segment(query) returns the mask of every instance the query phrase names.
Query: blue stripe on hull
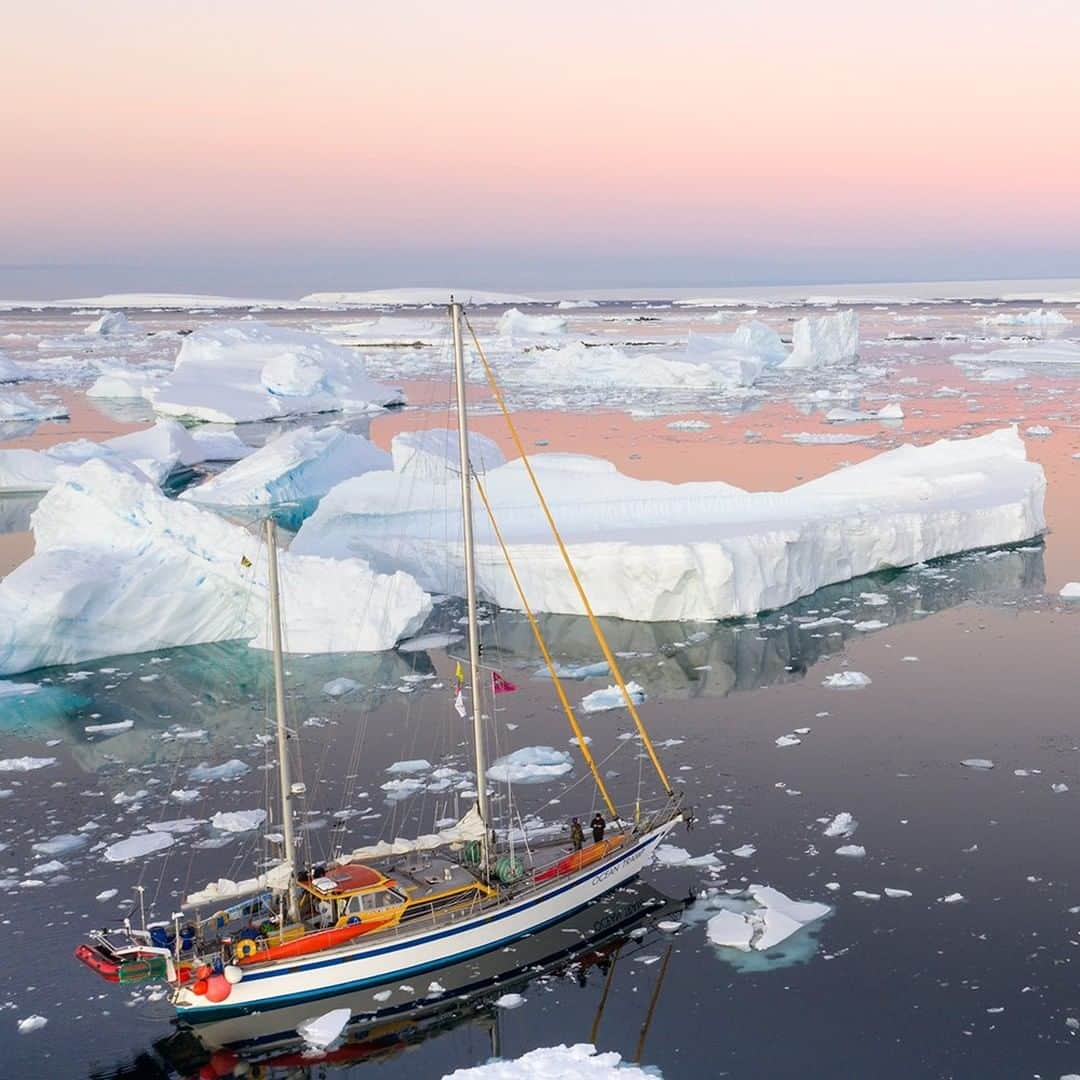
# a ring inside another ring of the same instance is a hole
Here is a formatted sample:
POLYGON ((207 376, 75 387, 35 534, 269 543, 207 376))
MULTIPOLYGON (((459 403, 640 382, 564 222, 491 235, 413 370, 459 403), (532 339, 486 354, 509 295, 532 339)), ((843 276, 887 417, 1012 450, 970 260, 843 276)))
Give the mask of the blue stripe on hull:
MULTIPOLYGON (((614 882, 608 890, 548 920, 474 949, 462 951, 433 962, 383 973, 378 976, 335 984, 329 987, 266 998, 260 1001, 232 1006, 223 1004, 214 1008, 200 1007, 177 1007, 177 1013, 188 1024, 200 1024, 286 1006, 308 1000, 328 997, 447 966, 493 950, 561 921, 595 902, 612 890, 623 885, 635 875, 614 882)), ((591 880, 601 873, 607 872, 641 852, 656 836, 651 837, 624 853, 620 858, 557 890, 510 910, 494 914, 487 922, 492 923, 520 913, 591 880)), ((245 976, 244 981, 277 977, 355 961, 359 957, 352 955, 325 960, 286 971, 254 973, 245 976)), ((400 943, 365 953, 364 957, 379 955, 427 943, 474 929, 477 923, 469 927, 444 931, 418 940, 400 943)))

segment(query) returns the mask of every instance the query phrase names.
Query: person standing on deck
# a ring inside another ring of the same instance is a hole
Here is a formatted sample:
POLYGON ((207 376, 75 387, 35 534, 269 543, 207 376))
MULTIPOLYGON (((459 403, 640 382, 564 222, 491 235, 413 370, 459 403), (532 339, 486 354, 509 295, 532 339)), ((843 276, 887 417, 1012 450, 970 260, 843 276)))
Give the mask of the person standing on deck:
POLYGON ((598 812, 591 821, 591 826, 594 843, 600 843, 603 841, 606 824, 604 817, 598 812))
POLYGON ((573 817, 570 828, 570 836, 574 851, 580 851, 584 843, 584 833, 581 825, 577 817, 573 817))

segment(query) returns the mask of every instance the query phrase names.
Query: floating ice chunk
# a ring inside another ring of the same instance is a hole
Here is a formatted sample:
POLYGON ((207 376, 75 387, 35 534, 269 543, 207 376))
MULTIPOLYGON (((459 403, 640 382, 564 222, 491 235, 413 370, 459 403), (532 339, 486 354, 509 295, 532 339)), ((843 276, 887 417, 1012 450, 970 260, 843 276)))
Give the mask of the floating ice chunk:
POLYGON ((755 854, 757 849, 755 845, 747 843, 735 849, 731 849, 730 855, 740 858, 749 858, 755 854))
POLYGON ((190 771, 189 778, 192 782, 229 781, 235 780, 247 773, 251 769, 246 763, 238 759, 231 759, 223 763, 212 766, 205 763, 201 763, 190 771))
POLYGON ((0 384, 18 382, 32 378, 32 374, 25 368, 8 358, 0 351, 0 384))
MULTIPOLYGON (((194 505, 166 498, 152 483, 101 461, 90 461, 65 473, 43 498, 32 517, 36 553, 0 582, 0 674, 155 648, 241 638, 265 648, 267 595, 265 558, 245 571, 241 564, 258 550, 248 530, 194 505)), ((380 575, 356 557, 331 560, 285 552, 280 556, 286 648, 303 652, 370 651, 385 649, 417 630, 431 608, 431 600, 407 574, 380 575)))
POLYGON ((0 422, 15 421, 41 421, 68 417, 68 409, 60 402, 36 401, 27 395, 16 392, 10 392, 6 394, 0 394, 0 422))
POLYGON ((567 321, 564 317, 554 315, 528 315, 515 308, 510 308, 501 317, 497 325, 497 331, 500 336, 514 340, 561 335, 566 331, 567 321))
POLYGON ((260 808, 250 810, 217 812, 211 817, 210 822, 213 827, 219 831, 233 833, 247 832, 260 828, 266 818, 266 811, 260 808))
POLYGON ((1067 784, 1059 782, 1051 784, 1051 790, 1057 794, 1068 792, 1069 788, 1067 784))
POLYGON ((653 1068, 644 1069, 624 1062, 616 1051, 598 1052, 592 1044, 578 1044, 571 1046, 562 1045, 535 1049, 512 1061, 494 1060, 482 1065, 458 1069, 444 1076, 442 1080, 564 1080, 571 1077, 575 1080, 659 1080, 659 1072, 653 1068))
POLYGON ((722 910, 708 920, 706 931, 709 941, 716 945, 738 949, 749 953, 755 929, 752 922, 742 914, 726 910, 722 910))
POLYGON ((105 902, 114 898, 118 895, 118 890, 114 888, 103 891, 96 895, 95 899, 100 902, 105 902))
POLYGON ((660 844, 654 851, 654 861, 661 865, 676 866, 685 864, 691 857, 690 852, 684 848, 671 844, 660 844))
POLYGON ((148 832, 134 834, 127 838, 105 847, 104 858, 111 862, 125 862, 161 851, 172 846, 174 842, 173 836, 167 832, 148 832))
POLYGON ((587 308, 595 308, 599 306, 597 302, 589 299, 563 299, 556 305, 559 310, 569 310, 587 308))
POLYGON ((380 788, 387 793, 387 799, 394 802, 402 800, 424 789, 426 785, 424 780, 413 777, 406 777, 398 779, 392 779, 381 784, 380 788))
POLYGON ((381 1003, 389 999, 393 995, 391 990, 378 991, 373 995, 373 999, 381 1003))
POLYGON ((851 895, 858 899, 873 901, 881 900, 881 894, 877 893, 869 892, 862 890, 854 890, 851 895))
MULTIPOLYGON (((644 621, 713 620, 778 608, 829 583, 887 568, 909 565, 965 550, 1018 542, 1044 531, 1045 476, 1040 465, 1026 460, 1026 447, 1015 428, 974 439, 939 442, 927 447, 901 447, 781 493, 749 493, 718 483, 667 484, 622 476, 609 461, 573 455, 538 454, 532 460, 596 614, 644 621)), ((336 486, 302 527, 290 551, 327 556, 362 555, 378 569, 404 569, 432 593, 463 596, 464 572, 457 531, 459 495, 445 485, 410 482, 392 473, 370 473, 336 486)), ((532 606, 539 611, 581 614, 580 600, 569 583, 541 511, 522 501, 522 463, 512 461, 487 473, 486 490, 532 606)), ((500 608, 519 609, 520 599, 486 519, 476 521, 479 589, 500 608)))
POLYGON ((60 834, 48 840, 35 843, 31 845, 31 849, 38 854, 54 856, 64 854, 79 849, 88 842, 88 837, 84 834, 80 835, 72 834, 60 834))
POLYGON ((971 758, 961 761, 961 765, 968 768, 979 770, 989 770, 995 768, 995 764, 991 759, 975 758, 971 758))
POLYGON ((488 769, 488 776, 498 782, 517 784, 544 783, 572 771, 573 762, 570 753, 547 746, 536 746, 522 748, 495 760, 488 769))
POLYGON ((387 767, 386 772, 393 774, 407 774, 430 771, 432 767, 429 761, 425 759, 415 759, 413 760, 405 760, 396 762, 387 767))
POLYGON ((360 687, 359 683, 346 677, 339 677, 325 683, 322 687, 322 692, 332 697, 338 697, 343 696, 354 691, 360 687))
POLYGON ((669 422, 666 426, 669 430, 686 431, 693 431, 708 430, 711 426, 708 422, 700 420, 688 419, 669 422))
POLYGON ((895 899, 898 898, 910 898, 913 894, 908 890, 892 888, 885 888, 884 893, 887 898, 895 899))
POLYGON ((889 602, 889 598, 886 594, 869 592, 861 592, 859 598, 862 603, 868 606, 886 606, 889 602))
POLYGON ((864 441, 870 436, 844 433, 804 432, 790 434, 786 434, 782 437, 803 445, 822 445, 855 443, 864 441))
POLYGON ((247 457, 204 483, 182 493, 181 498, 204 504, 232 507, 265 506, 293 502, 314 506, 314 502, 342 480, 373 470, 390 468, 391 456, 362 437, 331 426, 317 430, 310 427, 302 427, 284 433, 247 457))
POLYGON ((512 1010, 520 1007, 526 1003, 526 999, 522 995, 515 993, 506 993, 497 998, 494 1003, 496 1007, 508 1010, 512 1010))
MULTIPOLYGON (((423 478, 437 484, 446 484, 449 473, 460 474, 460 455, 457 431, 444 428, 433 428, 398 433, 391 442, 392 467, 394 472, 417 479, 423 478)), ((478 433, 470 432, 468 438, 469 461, 474 471, 483 474, 505 463, 505 458, 497 443, 491 439, 478 433)))
POLYGON ((785 915, 794 921, 804 925, 825 917, 832 909, 827 905, 810 901, 795 901, 775 888, 756 884, 749 887, 748 893, 759 905, 785 915))
POLYGON ((860 632, 871 632, 886 628, 889 624, 880 620, 864 620, 853 623, 853 629, 860 632))
POLYGON ((951 356, 953 362, 968 364, 981 364, 985 363, 1015 365, 1035 364, 1068 365, 1080 363, 1080 341, 1062 340, 1015 347, 1004 348, 983 353, 958 353, 951 356))
POLYGON ((337 322, 317 327, 330 340, 340 344, 362 343, 371 344, 402 344, 435 343, 446 339, 449 330, 444 322, 440 324, 427 320, 396 316, 381 316, 375 319, 348 323, 337 322))
POLYGON ((134 725, 134 721, 130 719, 123 720, 109 723, 86 725, 84 727, 84 732, 89 735, 98 734, 118 734, 132 729, 134 725))
POLYGON ((436 633, 426 634, 400 642, 396 647, 398 652, 409 653, 444 648, 462 640, 462 634, 452 632, 450 633, 436 633))
POLYGON ((140 332, 140 328, 129 320, 123 312, 113 311, 106 311, 97 319, 85 327, 84 333, 88 335, 106 337, 121 336, 140 332))
POLYGON ((56 764, 56 757, 37 757, 25 756, 17 758, 0 759, 0 772, 27 772, 47 767, 56 764))
POLYGON ((775 741, 775 745, 782 748, 801 744, 801 739, 800 739, 794 735, 785 735, 778 737, 775 741))
POLYGON ((957 892, 947 895, 941 899, 943 903, 952 904, 963 902, 965 898, 963 894, 957 892))
POLYGON ((835 854, 839 856, 855 858, 861 858, 866 856, 866 849, 861 845, 844 845, 836 849, 835 854))
POLYGON ((1002 312, 992 317, 989 321, 997 325, 1014 325, 1032 327, 1062 327, 1070 324, 1070 320, 1059 311, 1040 308, 1022 312, 1002 312))
POLYGON ((842 671, 828 675, 821 685, 830 688, 845 689, 862 688, 872 684, 872 680, 866 674, 856 671, 842 671))
MULTIPOLYGON (((626 697, 618 686, 613 685, 606 688, 594 691, 582 697, 581 706, 586 713, 592 713, 626 707, 626 697)), ((645 703, 646 698, 646 692, 637 682, 631 681, 626 684, 626 690, 635 706, 645 703)))
POLYGON ((1025 429, 1024 434, 1030 437, 1048 437, 1053 434, 1052 429, 1044 425, 1031 425, 1025 429))
POLYGON ((351 1011, 347 1008, 339 1008, 297 1024, 296 1031, 306 1044, 318 1050, 326 1050, 337 1040, 349 1022, 351 1011))
POLYGON ((200 791, 196 789, 175 789, 170 792, 170 797, 175 801, 181 803, 188 803, 196 801, 201 795, 200 791))
POLYGON ((884 420, 899 420, 904 418, 903 407, 898 403, 894 402, 886 405, 877 411, 876 418, 884 420))
POLYGON ((845 811, 837 814, 827 826, 823 834, 828 837, 850 837, 856 830, 859 824, 850 813, 845 811))
POLYGON ((335 411, 358 412, 370 411, 403 401, 401 391, 375 382, 366 375, 361 359, 352 350, 333 344, 321 335, 252 321, 215 323, 202 327, 184 339, 171 375, 144 390, 157 413, 224 423, 237 423, 335 411))
POLYGON ((25 697, 40 692, 41 688, 38 684, 32 683, 22 683, 6 681, 0 681, 0 700, 25 697))
POLYGON ((17 1030, 20 1035, 29 1034, 41 1029, 48 1023, 47 1018, 38 1014, 34 1014, 18 1021, 17 1030))
POLYGON ((784 369, 813 369, 833 366, 849 362, 857 358, 859 350, 859 335, 858 318, 853 309, 833 315, 800 318, 793 325, 793 351, 779 366, 784 369))
POLYGON ((1080 582, 1070 582, 1062 587, 1059 594, 1062 598, 1069 599, 1080 599, 1080 582))

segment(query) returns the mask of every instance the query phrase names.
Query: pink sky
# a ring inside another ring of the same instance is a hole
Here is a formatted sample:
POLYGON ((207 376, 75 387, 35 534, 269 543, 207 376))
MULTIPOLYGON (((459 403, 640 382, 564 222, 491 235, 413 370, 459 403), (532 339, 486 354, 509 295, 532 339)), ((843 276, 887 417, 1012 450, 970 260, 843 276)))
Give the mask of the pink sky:
POLYGON ((453 249, 574 257, 716 256, 736 279, 742 257, 825 268, 865 251, 868 277, 890 278, 890 250, 948 261, 949 252, 1046 252, 1050 264, 1026 272, 1064 273, 1080 246, 1080 139, 1076 134, 1080 84, 1080 3, 998 0, 710 3, 316 3, 99 0, 95 5, 47 0, 6 12, 0 107, 5 166, 0 172, 0 263, 207 254, 404 251, 423 257, 453 249))

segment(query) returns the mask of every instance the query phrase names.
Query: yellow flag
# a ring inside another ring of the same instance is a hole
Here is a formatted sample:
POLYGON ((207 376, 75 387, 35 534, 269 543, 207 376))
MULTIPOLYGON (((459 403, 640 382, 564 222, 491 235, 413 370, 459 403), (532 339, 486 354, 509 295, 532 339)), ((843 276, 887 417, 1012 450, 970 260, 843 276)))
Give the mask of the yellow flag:
POLYGON ((252 567, 252 562, 245 556, 247 555, 242 555, 241 560, 241 565, 244 569, 252 567))
POLYGON ((455 676, 456 680, 460 683, 464 681, 464 674, 463 669, 460 662, 457 662, 455 670, 455 676))

